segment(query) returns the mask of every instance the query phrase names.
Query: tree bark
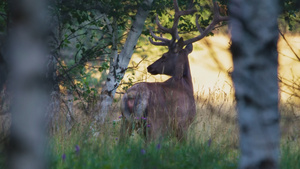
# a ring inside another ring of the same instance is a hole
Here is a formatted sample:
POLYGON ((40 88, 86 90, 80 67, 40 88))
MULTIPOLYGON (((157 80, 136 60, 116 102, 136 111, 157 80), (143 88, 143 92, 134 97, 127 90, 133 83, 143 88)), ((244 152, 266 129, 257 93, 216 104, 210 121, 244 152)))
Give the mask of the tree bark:
POLYGON ((237 106, 240 134, 240 142, 241 156, 239 168, 244 169, 273 169, 278 168, 279 162, 279 145, 280 139, 278 101, 278 79, 277 75, 278 63, 277 43, 278 39, 278 28, 277 19, 279 12, 278 0, 254 0, 250 1, 244 0, 232 0, 229 6, 231 18, 231 32, 232 44, 231 48, 234 66, 234 70, 232 74, 235 90, 235 95, 237 102, 237 106))
POLYGON ((11 20, 8 39, 8 46, 9 64, 10 72, 8 78, 8 90, 10 90, 12 97, 11 109, 12 115, 11 135, 9 141, 9 155, 8 166, 12 169, 39 169, 46 168, 46 154, 45 150, 46 146, 46 115, 52 87, 49 77, 48 71, 49 53, 45 38, 47 34, 48 24, 46 0, 13 0, 9 2, 11 12, 11 20))
POLYGON ((0 92, 1 92, 5 83, 7 76, 7 66, 6 59, 4 57, 3 52, 4 54, 3 50, 3 46, 5 39, 5 35, 1 33, 0 34, 0 92))
MULTIPOLYGON (((52 85, 51 94, 51 98, 48 109, 48 113, 47 122, 49 126, 50 130, 50 131, 53 135, 57 131, 59 131, 60 124, 59 123, 61 99, 57 71, 57 65, 58 61, 57 60, 60 56, 60 51, 61 49, 59 47, 62 35, 62 30, 60 17, 61 17, 59 12, 53 12, 52 10, 51 22, 49 23, 51 28, 51 33, 49 37, 48 37, 51 56, 49 57, 48 68, 49 77, 51 81, 52 85)), ((56 0, 58 1, 50 1, 51 5, 55 10, 55 8, 59 8, 58 6, 61 2, 61 0, 56 0)))
POLYGON ((74 117, 73 104, 74 97, 73 95, 73 91, 68 89, 67 92, 67 103, 66 107, 67 105, 66 120, 65 124, 66 128, 66 133, 69 133, 71 130, 73 126, 74 120, 73 122, 74 117))
MULTIPOLYGON (((109 111, 113 101, 114 96, 119 85, 121 80, 122 80, 131 58, 135 47, 142 31, 144 24, 150 10, 151 5, 154 0, 145 0, 143 5, 139 8, 134 21, 131 28, 125 43, 121 52, 119 55, 113 51, 112 55, 116 55, 110 67, 110 70, 105 84, 102 89, 100 97, 100 101, 98 106, 100 107, 100 111, 95 115, 95 120, 103 124, 106 116, 109 111)), ((113 30, 116 31, 118 30, 113 30)))

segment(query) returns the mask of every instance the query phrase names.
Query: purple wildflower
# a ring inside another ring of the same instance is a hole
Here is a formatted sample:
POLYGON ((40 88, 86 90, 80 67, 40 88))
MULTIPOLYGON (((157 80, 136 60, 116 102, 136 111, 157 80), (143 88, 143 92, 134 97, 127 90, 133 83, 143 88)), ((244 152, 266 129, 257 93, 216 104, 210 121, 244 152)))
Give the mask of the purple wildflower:
POLYGON ((62 160, 65 161, 66 157, 66 156, 65 152, 62 156, 62 160))
POLYGON ((208 147, 210 147, 212 142, 212 141, 211 137, 208 141, 208 147))
POLYGON ((139 118, 140 117, 136 117, 137 121, 139 118))
POLYGON ((148 119, 146 117, 142 117, 143 121, 144 120, 148 119))
POLYGON ((120 115, 119 118, 122 118, 122 115, 120 115))
POLYGON ((142 155, 146 154, 146 151, 144 149, 141 149, 141 154, 144 154, 142 155))
POLYGON ((76 144, 75 149, 76 154, 79 154, 80 150, 80 148, 78 144, 77 146, 76 144))
POLYGON ((148 124, 147 127, 150 127, 152 125, 148 124))
POLYGON ((158 150, 162 147, 161 146, 159 142, 156 147, 158 150))
POLYGON ((118 137, 116 137, 115 140, 118 140, 118 137))

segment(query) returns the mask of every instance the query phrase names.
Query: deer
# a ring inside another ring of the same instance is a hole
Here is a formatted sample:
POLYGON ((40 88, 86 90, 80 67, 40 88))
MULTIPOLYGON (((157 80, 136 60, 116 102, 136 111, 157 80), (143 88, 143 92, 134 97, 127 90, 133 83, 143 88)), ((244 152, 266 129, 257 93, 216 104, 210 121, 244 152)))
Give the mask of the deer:
POLYGON ((157 46, 168 46, 168 52, 164 53, 161 58, 155 61, 154 63, 147 67, 147 71, 153 75, 162 74, 171 76, 169 79, 163 82, 143 82, 134 84, 123 96, 121 102, 122 121, 120 135, 120 141, 130 136, 134 129, 136 130, 148 140, 154 140, 169 133, 174 134, 179 141, 187 140, 187 130, 195 118, 196 114, 196 109, 192 79, 188 57, 188 56, 193 50, 193 43, 202 39, 216 27, 221 22, 229 20, 227 16, 221 16, 217 2, 213 1, 213 19, 206 29, 203 29, 198 22, 200 16, 196 14, 196 25, 200 35, 187 40, 184 40, 180 37, 177 29, 180 17, 186 15, 192 15, 198 10, 192 9, 181 11, 178 6, 177 0, 173 0, 173 4, 175 9, 174 22, 172 28, 167 28, 161 25, 157 14, 156 17, 156 24, 161 32, 171 34, 172 38, 170 39, 155 35, 151 29, 149 30, 152 37, 158 41, 153 41, 151 37, 149 37, 150 43, 157 46))

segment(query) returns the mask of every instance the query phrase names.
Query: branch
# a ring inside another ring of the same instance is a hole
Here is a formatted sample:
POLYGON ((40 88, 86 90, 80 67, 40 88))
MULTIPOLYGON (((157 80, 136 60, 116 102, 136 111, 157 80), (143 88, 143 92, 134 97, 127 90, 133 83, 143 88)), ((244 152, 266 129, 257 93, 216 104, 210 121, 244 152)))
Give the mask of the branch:
MULTIPOLYGON (((65 73, 67 75, 68 79, 71 83, 71 84, 75 90, 78 95, 78 96, 83 103, 83 101, 81 95, 76 86, 72 80, 72 79, 68 73, 66 73, 66 71, 62 64, 59 60, 56 55, 53 55, 53 56, 62 68, 62 69, 65 73)), ((86 108, 84 104, 83 105, 84 109, 86 114, 88 114, 87 108, 86 108)))
POLYGON ((281 32, 279 28, 278 29, 278 30, 280 34, 291 50, 298 60, 299 62, 300 60, 300 58, 294 50, 287 40, 282 32, 281 32))

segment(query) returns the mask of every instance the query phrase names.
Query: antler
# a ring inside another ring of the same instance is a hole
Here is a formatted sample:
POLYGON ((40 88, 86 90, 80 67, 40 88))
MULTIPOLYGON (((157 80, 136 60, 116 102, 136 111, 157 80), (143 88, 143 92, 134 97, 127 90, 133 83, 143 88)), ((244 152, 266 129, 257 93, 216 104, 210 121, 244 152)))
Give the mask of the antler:
POLYGON ((177 28, 179 21, 180 17, 186 15, 193 14, 198 11, 194 9, 184 11, 180 11, 178 5, 177 0, 173 0, 175 10, 174 21, 172 28, 167 28, 162 26, 159 21, 158 16, 157 14, 156 17, 156 23, 158 27, 161 31, 165 33, 169 33, 172 35, 172 39, 171 40, 161 37, 156 36, 150 28, 150 33, 155 40, 159 40, 162 42, 155 42, 149 37, 150 42, 154 45, 166 46, 170 46, 174 43, 177 38, 177 40, 180 38, 178 34, 178 30, 177 28))
MULTIPOLYGON (((161 37, 155 35, 151 29, 150 28, 150 32, 152 36, 155 40, 158 40, 162 42, 155 42, 149 37, 150 42, 154 45, 165 46, 170 46, 174 43, 177 38, 178 41, 179 37, 177 27, 178 26, 179 18, 184 15, 194 14, 197 10, 193 9, 188 10, 184 11, 180 11, 178 5, 177 0, 173 0, 175 12, 174 18, 174 22, 172 28, 167 28, 162 26, 159 21, 158 16, 156 16, 156 23, 158 27, 161 31, 165 33, 169 33, 173 36, 171 40, 161 37)), ((230 18, 226 16, 221 16, 219 11, 219 7, 216 1, 214 0, 213 1, 213 12, 214 16, 213 17, 213 21, 209 25, 204 31, 200 26, 198 21, 199 19, 199 15, 196 16, 196 24, 197 28, 201 34, 198 36, 191 39, 189 39, 183 42, 184 45, 190 44, 200 40, 203 38, 215 28, 215 26, 221 22, 226 21, 230 18)))
POLYGON ((201 40, 203 38, 214 29, 216 25, 220 23, 221 22, 230 20, 228 16, 221 16, 219 11, 219 7, 216 1, 213 0, 213 12, 214 16, 213 17, 213 21, 209 25, 204 31, 200 26, 198 22, 199 16, 198 14, 196 17, 196 25, 198 29, 201 34, 198 36, 188 40, 184 41, 184 45, 185 45, 201 40))

